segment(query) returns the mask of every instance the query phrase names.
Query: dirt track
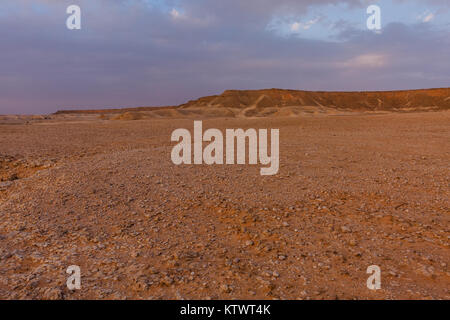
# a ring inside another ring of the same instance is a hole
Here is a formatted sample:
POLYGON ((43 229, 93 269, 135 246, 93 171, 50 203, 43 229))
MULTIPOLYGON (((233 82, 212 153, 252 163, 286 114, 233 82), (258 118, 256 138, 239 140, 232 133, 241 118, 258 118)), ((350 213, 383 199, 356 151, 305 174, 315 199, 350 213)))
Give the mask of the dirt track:
POLYGON ((450 299, 450 223, 450 116, 448 112, 369 115, 320 115, 307 117, 246 119, 210 119, 203 122, 204 128, 280 128, 280 170, 277 176, 263 177, 259 175, 259 166, 174 166, 170 159, 170 133, 177 128, 192 128, 193 121, 172 119, 127 121, 91 121, 62 122, 51 120, 28 125, 0 125, 0 179, 9 181, 0 182, 0 298, 69 299, 89 298, 108 299, 136 298, 141 299, 324 299, 408 299, 421 298, 450 299), (71 292, 66 287, 66 267, 79 264, 82 275, 82 290, 71 292), (382 273, 382 289, 375 292, 366 288, 366 268, 371 265, 380 265, 382 273))

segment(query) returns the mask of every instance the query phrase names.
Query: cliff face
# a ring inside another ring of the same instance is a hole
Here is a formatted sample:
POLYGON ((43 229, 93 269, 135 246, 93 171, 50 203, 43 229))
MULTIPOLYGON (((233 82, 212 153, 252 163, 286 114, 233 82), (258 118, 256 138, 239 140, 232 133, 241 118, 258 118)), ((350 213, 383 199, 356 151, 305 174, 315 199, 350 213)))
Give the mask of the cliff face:
POLYGON ((446 110, 450 109, 450 88, 432 89, 397 91, 351 92, 326 92, 286 90, 278 89, 256 90, 228 90, 220 95, 205 97, 195 100, 189 102, 180 106, 181 108, 200 107, 211 107, 244 108, 252 107, 256 108, 283 107, 319 107, 358 110, 369 110, 373 111, 382 110, 388 111, 403 110, 446 110))

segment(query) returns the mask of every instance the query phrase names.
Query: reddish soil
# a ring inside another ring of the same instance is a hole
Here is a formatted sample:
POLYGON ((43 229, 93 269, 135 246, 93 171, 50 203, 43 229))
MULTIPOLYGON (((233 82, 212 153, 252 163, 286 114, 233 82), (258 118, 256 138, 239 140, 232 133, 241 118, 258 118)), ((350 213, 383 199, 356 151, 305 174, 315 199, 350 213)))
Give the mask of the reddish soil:
POLYGON ((364 114, 327 112, 285 117, 237 117, 204 119, 203 128, 280 128, 280 172, 274 176, 259 176, 260 165, 208 166, 204 165, 176 166, 170 160, 172 130, 179 128, 192 129, 193 121, 186 119, 158 119, 125 117, 122 121, 101 120, 90 116, 55 116, 25 123, 0 124, 0 299, 235 299, 450 299, 450 223, 450 112, 364 114), (371 265, 381 266, 382 290, 372 291, 366 287, 366 268, 371 265), (66 268, 71 265, 81 266, 81 290, 69 291, 66 286, 66 268))

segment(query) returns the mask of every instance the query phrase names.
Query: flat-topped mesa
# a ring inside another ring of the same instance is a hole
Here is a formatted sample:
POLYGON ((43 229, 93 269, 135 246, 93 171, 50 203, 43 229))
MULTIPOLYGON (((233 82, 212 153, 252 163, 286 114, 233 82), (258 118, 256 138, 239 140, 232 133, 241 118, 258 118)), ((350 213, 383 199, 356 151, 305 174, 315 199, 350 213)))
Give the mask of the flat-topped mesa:
POLYGON ((180 108, 201 107, 214 107, 241 108, 254 107, 258 108, 292 106, 311 106, 342 109, 361 110, 369 110, 373 111, 382 110, 388 111, 403 110, 450 110, 450 88, 442 88, 440 89, 402 90, 396 91, 377 91, 345 92, 309 91, 274 89, 252 90, 226 90, 220 95, 203 97, 197 100, 193 100, 181 105, 180 108))
POLYGON ((71 119, 77 116, 96 116, 102 120, 137 120, 153 118, 180 118, 201 119, 222 117, 227 118, 264 117, 292 117, 316 115, 332 115, 347 114, 351 112, 362 113, 371 112, 411 112, 444 111, 450 110, 450 88, 442 88, 440 89, 429 89, 390 91, 335 92, 274 89, 252 90, 226 90, 222 94, 203 97, 178 106, 160 107, 144 107, 117 109, 89 110, 75 110, 59 111, 54 114, 71 119))

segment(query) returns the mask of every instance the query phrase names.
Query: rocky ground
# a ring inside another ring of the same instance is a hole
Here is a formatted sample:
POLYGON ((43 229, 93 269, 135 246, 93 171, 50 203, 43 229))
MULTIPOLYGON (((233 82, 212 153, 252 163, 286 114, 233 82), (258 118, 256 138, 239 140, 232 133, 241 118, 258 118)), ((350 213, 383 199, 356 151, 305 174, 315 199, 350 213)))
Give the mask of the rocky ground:
POLYGON ((430 112, 423 113, 366 115, 321 115, 308 117, 247 119, 211 119, 203 121, 204 128, 280 128, 280 172, 274 176, 259 176, 260 165, 208 166, 174 166, 170 159, 172 131, 177 128, 192 128, 193 120, 157 119, 130 121, 91 120, 87 121, 45 121, 0 125, 0 299, 372 299, 450 299, 450 196, 450 112, 430 112), (366 287, 366 268, 377 264, 381 269, 382 290, 372 291, 366 287), (69 291, 66 286, 66 268, 77 264, 81 269, 81 290, 69 291))

